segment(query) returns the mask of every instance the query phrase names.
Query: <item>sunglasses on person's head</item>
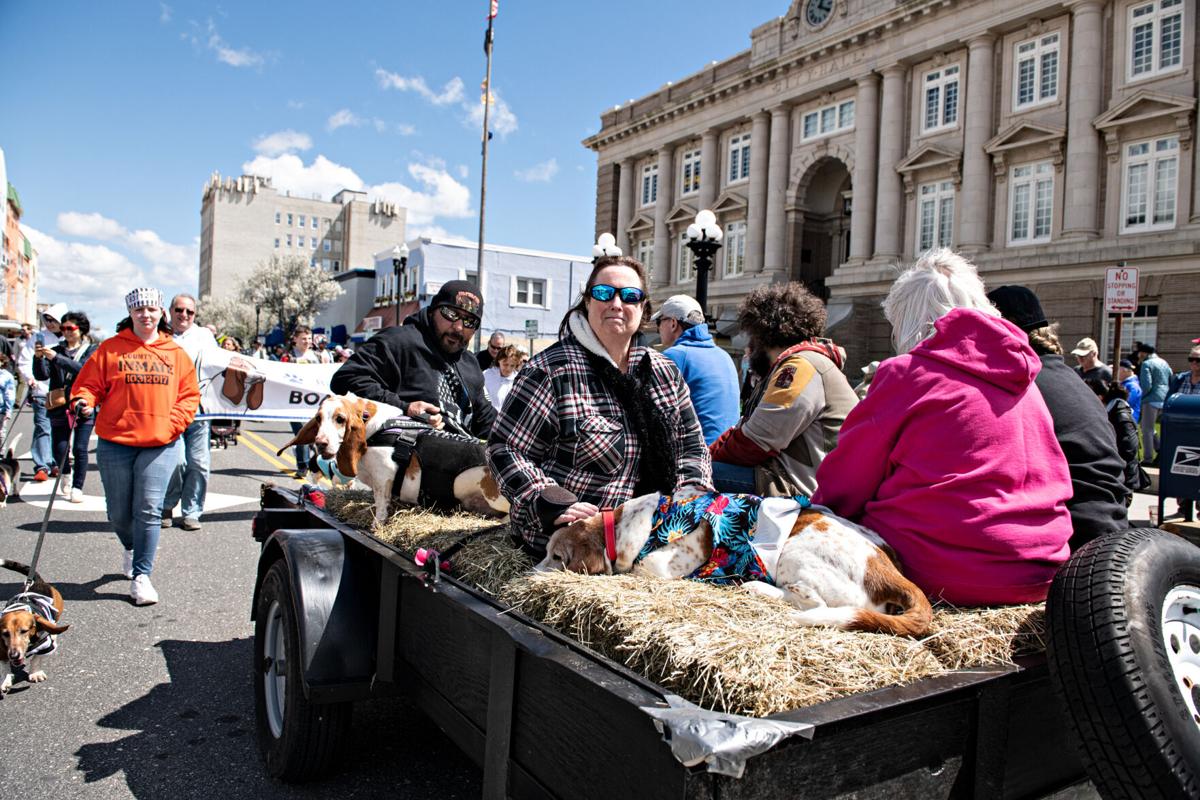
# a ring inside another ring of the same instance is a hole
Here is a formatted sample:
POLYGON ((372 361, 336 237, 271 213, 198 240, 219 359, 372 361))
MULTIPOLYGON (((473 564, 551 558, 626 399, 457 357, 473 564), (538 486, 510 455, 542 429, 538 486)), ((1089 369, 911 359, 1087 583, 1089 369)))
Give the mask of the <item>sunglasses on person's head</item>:
POLYGON ((77 331, 80 329, 77 325, 68 324, 64 324, 60 326, 63 331, 77 331))
POLYGON ((633 304, 640 303, 645 297, 645 291, 637 287, 626 287, 618 288, 604 284, 596 284, 590 288, 589 293, 592 298, 601 302, 609 302, 618 294, 623 304, 633 304))
POLYGON ((188 316, 196 316, 196 310, 179 307, 175 307, 173 312, 180 314, 184 314, 188 316))
POLYGON ((460 322, 464 328, 474 329, 478 329, 480 322, 479 318, 451 306, 438 306, 438 313, 446 320, 450 322, 460 322))

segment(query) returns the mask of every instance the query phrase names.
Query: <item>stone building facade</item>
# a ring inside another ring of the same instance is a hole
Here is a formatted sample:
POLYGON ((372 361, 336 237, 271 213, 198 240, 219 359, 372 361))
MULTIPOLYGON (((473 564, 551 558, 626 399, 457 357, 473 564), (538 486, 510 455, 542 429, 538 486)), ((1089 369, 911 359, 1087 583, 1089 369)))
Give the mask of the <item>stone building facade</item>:
POLYGON ((276 190, 268 177, 248 175, 223 179, 215 172, 204 187, 202 199, 199 294, 222 297, 232 293, 256 265, 274 255, 305 256, 313 266, 335 274, 354 269, 374 269, 374 253, 405 241, 406 209, 382 200, 369 201, 365 192, 341 190, 329 202, 316 197, 300 197, 276 190))
POLYGON ((1181 366, 1191 339, 1200 335, 1200 166, 1194 145, 1197 116, 1197 0, 1036 0, 1007 4, 978 0, 795 0, 785 15, 752 29, 750 49, 601 115, 601 130, 583 142, 598 154, 596 232, 613 231, 624 249, 652 266, 654 297, 695 290, 694 266, 682 239, 698 209, 712 208, 725 232, 725 245, 710 278, 709 312, 726 321, 748 289, 764 282, 802 280, 829 301, 831 334, 850 351, 850 368, 891 354, 890 330, 878 306, 899 269, 928 247, 953 246, 975 261, 988 285, 1023 283, 1038 292, 1068 351, 1083 336, 1095 337, 1111 353, 1112 320, 1103 312, 1103 271, 1122 262, 1141 269, 1140 308, 1124 325, 1122 341, 1153 340, 1166 358, 1181 366))
POLYGON ((19 328, 19 323, 31 323, 36 328, 41 324, 37 308, 38 278, 38 254, 19 224, 23 210, 18 192, 12 184, 5 181, 6 191, 5 203, 7 212, 4 217, 3 245, 0 249, 0 274, 2 278, 3 294, 0 298, 0 323, 9 322, 0 326, 0 333, 8 333, 14 328, 19 328))

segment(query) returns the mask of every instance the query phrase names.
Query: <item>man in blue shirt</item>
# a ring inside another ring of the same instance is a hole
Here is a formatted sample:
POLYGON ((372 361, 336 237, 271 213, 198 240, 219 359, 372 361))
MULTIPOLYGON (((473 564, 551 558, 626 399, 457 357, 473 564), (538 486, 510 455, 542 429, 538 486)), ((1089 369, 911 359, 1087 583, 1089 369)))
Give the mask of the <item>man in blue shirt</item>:
POLYGON ((704 313, 697 301, 687 295, 676 295, 669 298, 651 318, 657 328, 664 347, 663 354, 675 362, 689 388, 693 405, 702 427, 706 444, 711 444, 726 430, 737 424, 739 417, 739 388, 736 368, 731 357, 715 345, 704 318, 704 313))
POLYGON ((1164 404, 1173 375, 1167 362, 1157 355, 1155 346, 1138 341, 1136 348, 1141 360, 1139 371, 1139 382, 1142 393, 1140 428, 1142 432, 1143 465, 1156 465, 1159 441, 1154 431, 1155 426, 1164 404))

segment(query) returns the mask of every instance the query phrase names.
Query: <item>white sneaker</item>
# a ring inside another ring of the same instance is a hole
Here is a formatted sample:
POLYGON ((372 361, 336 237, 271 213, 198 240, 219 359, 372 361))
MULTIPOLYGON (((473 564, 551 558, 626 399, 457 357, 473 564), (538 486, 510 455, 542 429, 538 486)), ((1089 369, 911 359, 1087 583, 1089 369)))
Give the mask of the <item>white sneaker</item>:
POLYGON ((72 492, 72 488, 70 483, 66 481, 62 481, 59 486, 59 493, 65 498, 69 498, 72 492))
POLYGON ((133 579, 133 560, 134 556, 132 550, 125 550, 123 555, 122 570, 122 575, 127 579, 133 579))
POLYGON ((135 577, 131 582, 130 595, 133 602, 137 605, 148 605, 157 603, 159 599, 157 592, 151 584, 149 576, 144 573, 135 577))
POLYGON ((73 503, 82 503, 84 499, 84 494, 81 489, 75 488, 70 489, 69 501, 73 503))

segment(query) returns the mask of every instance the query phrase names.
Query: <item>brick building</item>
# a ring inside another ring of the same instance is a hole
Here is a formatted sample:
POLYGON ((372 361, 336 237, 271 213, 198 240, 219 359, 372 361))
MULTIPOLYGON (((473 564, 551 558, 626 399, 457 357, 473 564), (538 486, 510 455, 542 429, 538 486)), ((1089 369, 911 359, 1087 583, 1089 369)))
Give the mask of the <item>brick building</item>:
POLYGON ((651 266, 655 298, 694 288, 694 265, 682 241, 695 212, 710 207, 725 230, 725 244, 709 284, 710 313, 726 320, 748 289, 763 282, 802 280, 829 301, 831 334, 850 351, 850 369, 890 354, 890 330, 878 306, 898 270, 929 246, 952 246, 975 260, 988 286, 1020 282, 1038 291, 1068 350, 1082 336, 1093 336, 1111 353, 1111 322, 1102 309, 1103 270, 1122 262, 1141 269, 1140 306, 1121 338, 1151 340, 1172 363, 1181 364, 1191 339, 1200 334, 1200 159, 1195 158, 1197 92, 1197 0, 1039 0, 1009 4, 969 0, 794 0, 785 15, 752 29, 750 49, 601 115, 601 130, 583 142, 598 154, 596 232, 613 231, 622 247, 651 266))
POLYGON ((40 323, 37 311, 38 272, 37 252, 20 227, 19 220, 23 212, 17 189, 10 183, 6 183, 6 213, 3 234, 3 246, 0 252, 0 269, 3 275, 3 294, 0 298, 0 318, 20 323, 27 322, 36 326, 40 323))

